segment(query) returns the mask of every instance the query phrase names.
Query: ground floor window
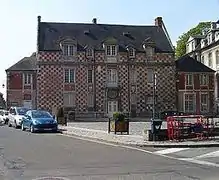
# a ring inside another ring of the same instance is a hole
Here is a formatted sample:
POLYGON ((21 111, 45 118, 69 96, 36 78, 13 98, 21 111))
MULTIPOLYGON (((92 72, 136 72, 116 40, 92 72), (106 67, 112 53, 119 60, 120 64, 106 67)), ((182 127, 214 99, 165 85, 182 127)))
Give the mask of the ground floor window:
POLYGON ((201 111, 204 112, 208 112, 208 94, 201 94, 200 97, 200 101, 201 111))
POLYGON ((184 111, 187 112, 194 112, 195 110, 195 94, 185 94, 184 97, 184 111))

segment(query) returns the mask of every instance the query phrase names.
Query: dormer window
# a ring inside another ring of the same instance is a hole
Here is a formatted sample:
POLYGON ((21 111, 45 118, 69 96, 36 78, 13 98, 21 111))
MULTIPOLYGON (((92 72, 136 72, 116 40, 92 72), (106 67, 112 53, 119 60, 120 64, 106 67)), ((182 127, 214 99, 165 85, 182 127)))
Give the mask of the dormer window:
POLYGON ((151 57, 153 56, 154 52, 154 48, 149 46, 147 46, 146 48, 145 46, 146 56, 151 57))
POLYGON ((129 56, 130 58, 134 58, 135 56, 135 49, 133 48, 129 48, 128 50, 129 56))
POLYGON ((117 52, 116 51, 116 45, 107 45, 106 48, 106 55, 109 56, 116 56, 117 52))
POLYGON ((62 45, 62 49, 64 57, 65 56, 74 56, 75 48, 75 46, 73 45, 62 45))
POLYGON ((93 57, 93 49, 89 48, 86 50, 86 56, 89 57, 93 57))

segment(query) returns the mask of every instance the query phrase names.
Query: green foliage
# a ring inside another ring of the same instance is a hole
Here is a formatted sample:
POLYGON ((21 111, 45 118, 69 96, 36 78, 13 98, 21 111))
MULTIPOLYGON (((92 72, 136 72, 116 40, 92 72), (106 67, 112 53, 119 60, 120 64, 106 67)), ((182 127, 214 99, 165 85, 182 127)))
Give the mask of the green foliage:
POLYGON ((58 109, 57 113, 57 117, 64 117, 64 111, 62 107, 58 109))
POLYGON ((178 41, 177 42, 176 53, 176 57, 178 58, 182 56, 186 53, 186 43, 188 40, 190 36, 197 35, 201 35, 203 29, 208 28, 210 28, 211 22, 200 22, 197 26, 191 29, 187 32, 180 36, 178 41))
POLYGON ((125 115, 123 113, 119 112, 115 112, 113 115, 113 119, 120 121, 124 121, 125 119, 125 115))

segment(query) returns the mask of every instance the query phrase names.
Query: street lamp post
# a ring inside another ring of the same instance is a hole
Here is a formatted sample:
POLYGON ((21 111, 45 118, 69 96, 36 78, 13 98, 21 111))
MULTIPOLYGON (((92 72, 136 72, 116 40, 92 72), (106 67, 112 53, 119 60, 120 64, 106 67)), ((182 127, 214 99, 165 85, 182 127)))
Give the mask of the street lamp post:
POLYGON ((155 71, 154 70, 153 77, 153 100, 152 115, 152 127, 153 141, 156 141, 156 127, 155 123, 156 107, 156 93, 157 79, 157 75, 155 71))

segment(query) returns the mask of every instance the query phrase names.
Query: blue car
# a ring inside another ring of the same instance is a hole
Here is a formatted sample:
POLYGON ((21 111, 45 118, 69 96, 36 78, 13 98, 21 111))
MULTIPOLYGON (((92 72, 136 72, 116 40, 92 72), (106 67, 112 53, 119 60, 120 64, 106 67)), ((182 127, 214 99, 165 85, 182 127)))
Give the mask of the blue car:
POLYGON ((22 120, 21 125, 21 130, 25 131, 26 129, 30 130, 31 133, 33 133, 37 131, 50 131, 57 132, 58 126, 57 122, 56 121, 49 112, 42 110, 28 110, 22 120))

